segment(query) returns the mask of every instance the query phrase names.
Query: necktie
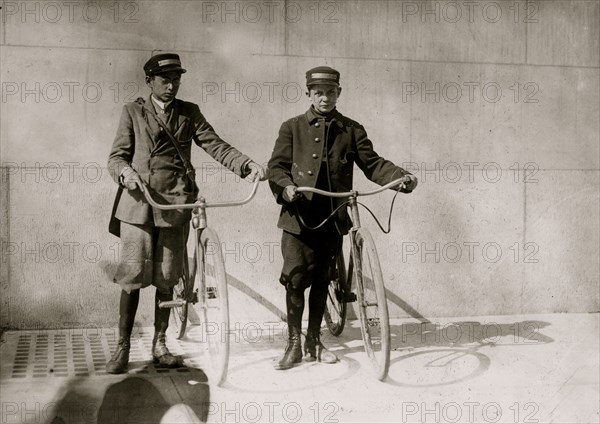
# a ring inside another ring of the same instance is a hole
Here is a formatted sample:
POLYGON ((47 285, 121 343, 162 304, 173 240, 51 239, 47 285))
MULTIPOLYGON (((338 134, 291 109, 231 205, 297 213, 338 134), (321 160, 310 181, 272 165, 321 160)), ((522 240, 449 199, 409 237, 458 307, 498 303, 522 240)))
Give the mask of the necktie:
POLYGON ((167 110, 165 109, 159 109, 158 118, 166 125, 168 120, 169 114, 167 110))

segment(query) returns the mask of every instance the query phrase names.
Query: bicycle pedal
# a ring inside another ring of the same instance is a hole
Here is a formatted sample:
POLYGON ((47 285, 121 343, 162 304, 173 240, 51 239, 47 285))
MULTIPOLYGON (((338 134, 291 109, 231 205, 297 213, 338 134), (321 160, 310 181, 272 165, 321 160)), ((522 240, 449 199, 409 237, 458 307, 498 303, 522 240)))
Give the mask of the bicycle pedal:
POLYGON ((186 301, 182 299, 178 299, 176 300, 166 301, 162 301, 158 303, 159 308, 164 309, 183 307, 185 305, 186 301))

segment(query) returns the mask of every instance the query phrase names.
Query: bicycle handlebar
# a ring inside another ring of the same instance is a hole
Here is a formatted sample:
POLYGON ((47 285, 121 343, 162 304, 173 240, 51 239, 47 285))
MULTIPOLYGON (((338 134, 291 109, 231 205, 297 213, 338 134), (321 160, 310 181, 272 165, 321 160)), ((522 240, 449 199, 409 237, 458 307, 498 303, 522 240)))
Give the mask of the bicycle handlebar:
POLYGON ((224 207, 239 206, 247 203, 255 196, 260 180, 257 178, 254 182, 251 192, 245 199, 236 201, 217 202, 209 203, 202 200, 199 200, 194 203, 186 204, 179 204, 171 205, 173 204, 166 205, 157 203, 152 197, 146 184, 138 182, 137 184, 148 202, 151 206, 161 210, 170 210, 193 209, 202 205, 207 208, 214 207, 224 207))
POLYGON ((365 191, 333 192, 326 191, 310 187, 297 187, 297 192, 309 192, 326 196, 338 198, 348 197, 355 196, 364 196, 373 195, 379 193, 396 185, 403 184, 410 182, 410 177, 404 176, 385 185, 373 190, 369 191, 365 191))

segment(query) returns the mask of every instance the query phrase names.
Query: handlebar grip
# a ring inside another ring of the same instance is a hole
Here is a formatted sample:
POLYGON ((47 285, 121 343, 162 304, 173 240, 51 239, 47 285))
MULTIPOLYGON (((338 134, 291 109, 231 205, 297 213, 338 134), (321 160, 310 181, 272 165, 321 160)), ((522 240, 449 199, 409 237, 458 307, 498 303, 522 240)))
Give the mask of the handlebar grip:
POLYGON ((402 177, 401 176, 399 183, 400 184, 404 184, 412 182, 410 176, 406 175, 402 177))
POLYGON ((413 190, 407 190, 409 184, 412 184, 413 180, 412 179, 409 175, 405 175, 407 176, 402 177, 402 181, 399 185, 397 189, 398 190, 406 190, 405 193, 409 193, 413 190))

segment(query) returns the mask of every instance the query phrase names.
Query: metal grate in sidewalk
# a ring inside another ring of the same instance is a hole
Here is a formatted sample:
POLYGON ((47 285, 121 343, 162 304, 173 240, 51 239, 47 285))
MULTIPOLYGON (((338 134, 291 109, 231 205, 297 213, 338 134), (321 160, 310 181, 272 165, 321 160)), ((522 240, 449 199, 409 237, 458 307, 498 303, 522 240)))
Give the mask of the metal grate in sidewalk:
MULTIPOLYGON (((15 350, 4 357, 15 357, 11 364, 2 364, 13 368, 3 375, 13 380, 60 377, 84 377, 108 375, 105 370, 105 366, 117 344, 117 339, 114 330, 95 329, 89 332, 85 330, 64 330, 28 331, 13 333, 10 337, 15 350)), ((183 373, 191 371, 186 367, 171 369, 155 367, 150 354, 152 343, 153 331, 142 331, 131 339, 130 363, 129 372, 147 374, 183 373)), ((172 353, 187 358, 185 363, 193 367, 200 367, 200 361, 194 357, 200 353, 196 343, 181 341, 170 335, 167 339, 167 345, 172 353)))

